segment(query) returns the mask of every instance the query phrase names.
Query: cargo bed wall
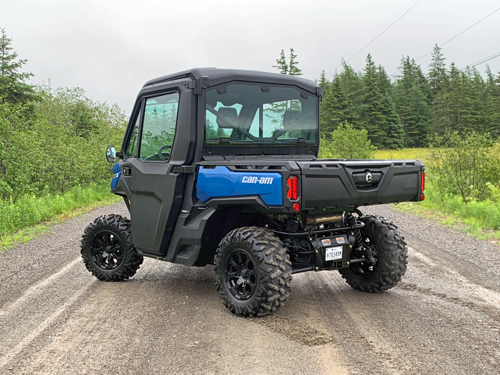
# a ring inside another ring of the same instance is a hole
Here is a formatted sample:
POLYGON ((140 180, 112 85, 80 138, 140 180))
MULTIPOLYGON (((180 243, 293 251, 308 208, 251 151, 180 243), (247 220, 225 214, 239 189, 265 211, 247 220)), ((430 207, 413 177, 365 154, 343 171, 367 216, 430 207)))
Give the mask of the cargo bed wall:
POLYGON ((421 172, 425 170, 423 163, 419 160, 352 160, 348 161, 330 160, 314 160, 316 161, 298 162, 302 175, 302 209, 307 210, 312 210, 330 208, 351 208, 359 206, 410 201, 420 201, 421 188, 421 172))

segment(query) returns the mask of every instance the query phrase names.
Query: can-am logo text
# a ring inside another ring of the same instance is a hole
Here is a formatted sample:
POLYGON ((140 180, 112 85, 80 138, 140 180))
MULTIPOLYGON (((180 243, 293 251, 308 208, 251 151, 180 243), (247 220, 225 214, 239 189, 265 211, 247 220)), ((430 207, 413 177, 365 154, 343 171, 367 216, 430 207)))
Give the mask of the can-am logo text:
POLYGON ((248 176, 244 176, 242 180, 242 183, 259 184, 272 184, 273 182, 273 178, 271 177, 262 177, 248 176))

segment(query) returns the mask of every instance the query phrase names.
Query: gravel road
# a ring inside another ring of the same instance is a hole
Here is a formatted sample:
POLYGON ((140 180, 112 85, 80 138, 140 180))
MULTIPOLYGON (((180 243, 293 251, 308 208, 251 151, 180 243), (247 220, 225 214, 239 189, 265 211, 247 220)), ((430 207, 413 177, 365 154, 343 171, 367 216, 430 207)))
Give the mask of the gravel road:
POLYGON ((224 307, 214 286, 213 267, 192 268, 146 259, 137 274, 129 281, 117 283, 100 282, 87 272, 79 256, 79 241, 84 228, 97 216, 108 213, 127 214, 123 203, 111 207, 101 208, 54 226, 51 233, 0 254, 0 374, 413 374, 498 374, 500 370, 500 256, 499 247, 438 226, 432 222, 396 212, 389 206, 364 208, 363 213, 379 213, 398 225, 407 241, 409 249, 408 272, 399 286, 383 294, 366 294, 352 290, 336 272, 294 274, 290 301, 277 314, 262 318, 247 319, 234 316, 224 307))

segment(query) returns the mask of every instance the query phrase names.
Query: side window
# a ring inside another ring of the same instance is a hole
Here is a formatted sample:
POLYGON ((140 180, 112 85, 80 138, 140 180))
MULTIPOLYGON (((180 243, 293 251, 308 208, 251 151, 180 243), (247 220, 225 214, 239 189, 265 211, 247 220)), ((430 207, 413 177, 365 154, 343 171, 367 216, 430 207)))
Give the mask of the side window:
POLYGON ((171 93, 147 99, 145 108, 139 156, 140 160, 151 161, 167 161, 169 160, 174 138, 176 126, 178 109, 179 97, 179 93, 171 93))
POLYGON ((135 122, 131 137, 130 138, 129 142, 126 148, 126 156, 129 157, 133 156, 137 156, 138 142, 138 134, 139 124, 141 117, 141 112, 140 112, 135 122))

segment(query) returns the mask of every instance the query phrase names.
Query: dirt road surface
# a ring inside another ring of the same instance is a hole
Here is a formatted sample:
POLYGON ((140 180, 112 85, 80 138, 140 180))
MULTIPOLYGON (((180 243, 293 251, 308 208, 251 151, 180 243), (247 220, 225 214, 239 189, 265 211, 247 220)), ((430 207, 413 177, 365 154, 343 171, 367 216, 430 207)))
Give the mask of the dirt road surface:
POLYGON ((496 374, 500 373, 500 253, 499 247, 438 226, 428 221, 398 213, 386 206, 366 208, 364 213, 381 213, 399 226, 409 246, 409 265, 404 281, 397 287, 383 294, 366 294, 352 290, 336 272, 308 273, 293 275, 291 298, 277 314, 262 318, 247 319, 234 316, 224 307, 214 286, 213 267, 192 268, 146 259, 137 274, 129 281, 117 283, 100 282, 87 272, 79 256, 79 241, 84 228, 97 216, 107 213, 117 213, 127 216, 125 206, 119 205, 99 209, 57 225, 49 234, 0 254, 0 374, 496 374))

